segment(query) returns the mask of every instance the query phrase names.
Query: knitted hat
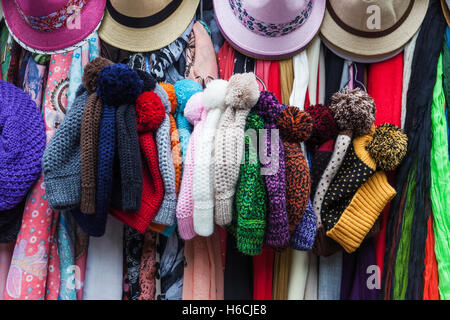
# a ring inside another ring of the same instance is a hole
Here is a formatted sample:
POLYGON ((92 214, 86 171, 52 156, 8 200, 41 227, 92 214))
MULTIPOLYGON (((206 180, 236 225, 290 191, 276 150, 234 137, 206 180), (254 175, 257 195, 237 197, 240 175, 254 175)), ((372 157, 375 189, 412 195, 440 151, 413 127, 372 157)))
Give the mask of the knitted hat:
POLYGON ((286 106, 279 103, 273 93, 264 90, 260 95, 259 99, 253 110, 264 118, 266 124, 265 127, 268 130, 267 135, 267 149, 262 151, 271 160, 267 164, 263 164, 262 169, 267 171, 264 176, 266 184, 268 201, 266 244, 274 248, 283 248, 287 246, 289 242, 289 224, 286 206, 286 184, 285 161, 284 147, 280 137, 275 145, 272 144, 272 130, 276 129, 276 124, 281 113, 286 106))
POLYGON ((214 183, 213 179, 214 169, 214 142, 220 118, 225 108, 225 96, 228 82, 224 80, 213 80, 207 84, 207 88, 203 91, 202 102, 203 106, 209 110, 203 126, 202 133, 199 137, 196 147, 194 166, 193 188, 194 206, 194 229, 197 234, 201 236, 210 236, 214 230, 214 183))
MULTIPOLYGON (((243 253, 249 255, 257 255, 261 254, 264 240, 264 236, 266 224, 266 216, 267 206, 266 202, 267 196, 265 183, 260 171, 260 166, 257 154, 257 139, 253 139, 249 136, 245 136, 246 144, 245 161, 240 170, 236 191, 235 209, 237 218, 236 241, 238 250, 243 253)), ((246 130, 252 129, 257 131, 264 128, 265 125, 262 117, 250 111, 246 124, 246 130)))
POLYGON ((338 135, 338 129, 335 120, 331 111, 327 106, 319 104, 317 105, 309 105, 305 107, 305 111, 309 113, 313 119, 313 128, 311 136, 307 142, 310 146, 319 146, 329 140, 333 139, 338 135))
POLYGON ((163 182, 159 170, 156 146, 153 136, 153 132, 158 128, 165 116, 164 108, 159 97, 153 91, 148 91, 140 94, 136 102, 136 117, 137 129, 139 132, 139 141, 142 154, 144 158, 142 169, 142 174, 143 180, 141 201, 139 210, 132 212, 126 212, 117 208, 111 208, 110 213, 119 220, 144 234, 160 207, 163 196, 163 182))
POLYGON ((250 110, 256 103, 259 97, 259 88, 254 73, 234 74, 229 80, 225 97, 225 102, 226 108, 221 118, 215 141, 215 172, 214 176, 215 186, 215 197, 216 203, 215 218, 216 224, 223 226, 228 225, 231 221, 232 217, 233 197, 235 192, 235 188, 238 178, 240 165, 243 153, 245 121, 250 110))
POLYGON ((41 162, 46 142, 46 137, 44 123, 41 115, 39 109, 27 93, 5 81, 0 81, 0 118, 1 140, 2 145, 0 153, 0 211, 12 209, 18 205, 24 198, 41 173, 41 162))
POLYGON ((376 107, 373 98, 364 91, 358 88, 352 89, 345 88, 331 96, 331 104, 329 108, 332 112, 338 126, 339 130, 352 130, 355 136, 358 136, 368 134, 375 120, 376 107))
POLYGON ((166 92, 168 97, 168 101, 170 102, 170 113, 172 114, 176 112, 177 104, 177 97, 175 91, 174 85, 173 85, 169 83, 165 83, 161 82, 160 85, 165 91, 166 92))
POLYGON ((110 60, 101 57, 97 57, 85 66, 82 80, 84 85, 90 94, 83 111, 81 126, 81 135, 80 139, 81 145, 81 198, 80 209, 83 213, 90 214, 95 213, 96 189, 96 174, 97 156, 99 129, 103 108, 103 101, 96 95, 98 77, 101 70, 104 66, 113 64, 110 60))
POLYGON ((302 151, 301 143, 309 138, 313 128, 313 121, 310 115, 306 112, 300 110, 296 107, 291 106, 283 110, 279 116, 277 124, 279 128, 283 142, 285 154, 286 182, 286 205, 289 221, 289 230, 291 235, 296 229, 301 220, 306 208, 310 192, 311 184, 308 164, 302 151))
POLYGON ((142 92, 152 91, 154 90, 157 83, 157 82, 151 74, 140 69, 135 69, 135 70, 140 78, 143 82, 142 88, 142 92))
POLYGON ((86 103, 89 93, 82 84, 77 91, 75 99, 71 106, 68 110, 63 121, 46 147, 42 160, 42 170, 44 175, 45 187, 49 205, 52 209, 59 210, 69 209, 79 205, 81 200, 81 170, 80 147, 81 125, 84 107, 86 103))
POLYGON ((157 129, 155 138, 157 146, 159 165, 164 187, 164 197, 160 208, 154 220, 155 223, 171 226, 175 221, 176 201, 175 169, 173 162, 171 150, 170 133, 170 120, 168 115, 171 110, 171 105, 168 98, 168 95, 164 89, 157 83, 154 90, 160 98, 165 108, 165 118, 157 129))
POLYGON ((305 212, 301 220, 291 238, 290 243, 290 247, 295 250, 308 251, 312 249, 314 244, 317 230, 317 221, 312 205, 309 200, 305 212))
POLYGON ((177 125, 180 143, 180 147, 181 155, 183 163, 184 163, 186 156, 187 148, 189 140, 191 129, 191 125, 188 120, 184 116, 184 109, 188 100, 190 99, 192 95, 203 90, 202 86, 197 82, 193 80, 187 79, 182 79, 184 80, 177 81, 174 86, 175 92, 177 99, 177 109, 175 115, 174 115, 177 125))
POLYGON ((198 92, 190 98, 184 110, 184 114, 186 118, 191 124, 195 126, 189 141, 183 173, 180 191, 176 210, 176 214, 178 223, 178 230, 181 237, 185 240, 189 240, 195 237, 193 214, 194 212, 193 189, 193 180, 195 161, 196 146, 201 129, 198 125, 201 120, 206 118, 206 112, 202 103, 203 92, 198 92))
POLYGON ((72 213, 84 232, 91 236, 99 237, 105 235, 107 216, 111 199, 113 179, 113 167, 117 132, 116 131, 116 108, 122 105, 133 105, 142 89, 142 82, 135 71, 123 64, 116 64, 103 67, 98 77, 97 94, 104 102, 99 135, 98 148, 97 171, 96 210, 94 214, 88 215, 82 214, 77 210, 72 213))
POLYGON ((354 252, 360 245, 368 233, 383 210, 387 203, 391 201, 396 194, 395 190, 389 184, 384 171, 378 171, 368 179, 368 181, 361 186, 353 197, 350 203, 345 209, 337 223, 326 234, 336 241, 349 253, 354 252))
POLYGON ((320 179, 322 175, 328 164, 334 149, 334 140, 332 139, 325 142, 316 149, 312 157, 310 170, 311 180, 311 197, 313 201, 315 193, 320 179))
POLYGON ((345 209, 358 188, 364 184, 376 171, 376 164, 374 160, 366 149, 367 146, 372 139, 372 135, 365 135, 354 139, 352 144, 346 154, 341 166, 329 187, 323 201, 321 213, 322 222, 328 232, 338 220, 341 214, 345 209))

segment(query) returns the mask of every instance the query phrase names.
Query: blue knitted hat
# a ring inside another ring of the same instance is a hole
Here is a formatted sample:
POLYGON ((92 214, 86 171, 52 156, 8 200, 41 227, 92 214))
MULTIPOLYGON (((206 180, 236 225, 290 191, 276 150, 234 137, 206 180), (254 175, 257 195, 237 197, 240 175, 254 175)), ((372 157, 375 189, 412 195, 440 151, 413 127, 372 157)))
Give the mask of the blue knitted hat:
POLYGON ((44 122, 39 110, 35 103, 27 93, 13 85, 5 81, 0 81, 0 211, 12 209, 21 202, 41 173, 41 162, 46 144, 46 136, 44 122))
POLYGON ((312 249, 315 239, 317 228, 317 218, 315 214, 310 200, 308 198, 308 203, 304 215, 292 236, 290 242, 290 247, 295 250, 308 251, 312 249))
POLYGON ((175 92, 177 99, 178 106, 177 107, 177 112, 183 113, 187 102, 190 98, 194 94, 203 90, 202 86, 197 82, 193 80, 187 79, 182 79, 184 80, 177 81, 174 86, 175 92))

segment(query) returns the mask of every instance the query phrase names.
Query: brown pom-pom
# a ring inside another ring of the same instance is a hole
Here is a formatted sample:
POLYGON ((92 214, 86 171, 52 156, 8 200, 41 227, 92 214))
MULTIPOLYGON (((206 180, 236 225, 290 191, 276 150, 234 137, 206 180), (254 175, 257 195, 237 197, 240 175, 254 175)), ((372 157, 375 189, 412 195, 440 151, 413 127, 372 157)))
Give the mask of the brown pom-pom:
POLYGON ((296 107, 290 106, 283 110, 278 119, 277 125, 283 138, 283 140, 291 142, 302 142, 307 140, 310 136, 312 132, 313 126, 313 121, 311 116, 306 112, 300 110, 296 107))
POLYGON ((332 111, 337 124, 340 130, 352 130, 355 137, 368 134, 375 120, 376 107, 373 98, 364 91, 358 88, 350 90, 346 88, 341 91, 334 94, 331 99, 331 104, 328 108, 332 111))
POLYGON ((400 164, 407 152, 407 145, 408 139, 406 134, 399 128, 393 124, 385 123, 376 128, 372 141, 366 147, 375 161, 378 169, 389 171, 393 170, 400 164))
POLYGON ((97 87, 97 82, 99 74, 101 70, 104 66, 111 65, 113 64, 113 62, 107 59, 101 57, 97 57, 86 65, 84 69, 83 78, 82 76, 82 81, 87 90, 91 93, 96 91, 97 87))

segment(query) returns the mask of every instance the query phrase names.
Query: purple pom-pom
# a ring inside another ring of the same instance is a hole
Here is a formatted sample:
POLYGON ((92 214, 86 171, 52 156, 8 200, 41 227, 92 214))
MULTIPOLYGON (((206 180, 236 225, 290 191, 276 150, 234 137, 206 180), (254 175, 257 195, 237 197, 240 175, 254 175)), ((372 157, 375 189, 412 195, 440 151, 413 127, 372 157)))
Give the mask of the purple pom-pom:
POLYGON ((118 106, 126 104, 134 104, 137 98, 142 91, 143 82, 135 71, 126 65, 124 64, 113 64, 115 65, 105 66, 101 71, 98 80, 97 95, 102 98, 105 104, 113 106, 118 106))

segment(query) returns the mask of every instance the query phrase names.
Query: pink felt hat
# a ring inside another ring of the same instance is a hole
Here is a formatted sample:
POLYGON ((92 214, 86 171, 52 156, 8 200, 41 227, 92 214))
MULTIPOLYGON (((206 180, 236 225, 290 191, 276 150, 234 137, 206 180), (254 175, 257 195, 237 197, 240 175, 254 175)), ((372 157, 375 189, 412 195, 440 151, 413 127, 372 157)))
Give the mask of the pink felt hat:
POLYGON ((6 23, 10 32, 15 40, 26 49, 32 52, 42 53, 46 54, 62 52, 71 50, 75 47, 81 46, 84 42, 99 26, 103 16, 106 0, 1 0, 2 7, 6 23))
POLYGON ((219 27, 225 37, 235 49, 246 55, 262 59, 282 59, 293 55, 305 48, 318 32, 324 16, 325 8, 325 0, 249 0, 213 0, 215 13, 219 27))

